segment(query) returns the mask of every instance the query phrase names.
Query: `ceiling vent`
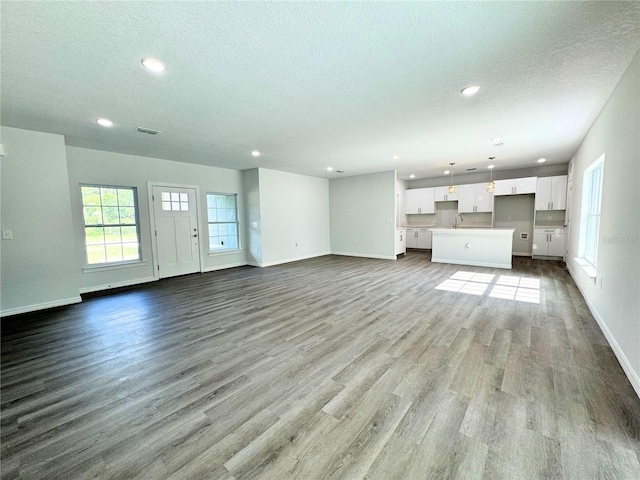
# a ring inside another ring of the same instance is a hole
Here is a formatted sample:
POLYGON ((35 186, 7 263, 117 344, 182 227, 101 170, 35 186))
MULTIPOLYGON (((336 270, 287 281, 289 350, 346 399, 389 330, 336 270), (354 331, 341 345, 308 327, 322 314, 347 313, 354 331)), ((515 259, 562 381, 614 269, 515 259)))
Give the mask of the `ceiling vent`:
POLYGON ((137 127, 136 130, 137 132, 152 135, 156 135, 161 132, 160 131, 148 128, 141 127, 137 127))
POLYGON ((475 168, 468 168, 465 170, 470 171, 474 171, 477 169, 475 168))

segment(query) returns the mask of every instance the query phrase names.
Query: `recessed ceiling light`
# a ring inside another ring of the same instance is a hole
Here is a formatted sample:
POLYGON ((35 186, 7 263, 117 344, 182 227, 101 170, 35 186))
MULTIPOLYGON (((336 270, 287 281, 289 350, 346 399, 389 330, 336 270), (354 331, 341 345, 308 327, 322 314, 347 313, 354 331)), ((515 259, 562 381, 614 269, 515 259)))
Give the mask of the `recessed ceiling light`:
POLYGON ((542 163, 546 162, 546 158, 541 158, 537 160, 538 163, 542 163))
POLYGON ((164 63, 157 59, 153 58, 145 58, 141 60, 142 65, 147 69, 155 73, 160 73, 166 71, 167 67, 164 63))
POLYGON ((492 138, 491 141, 492 144, 498 146, 496 145, 501 145, 504 143, 503 139, 499 137, 494 137, 496 138, 492 138))
POLYGON ((261 155, 261 153, 259 151, 255 150, 251 152, 251 155, 255 157, 257 157, 261 155))
POLYGON ((113 127, 113 122, 108 119, 104 118, 99 118, 95 121, 101 126, 109 128, 109 127, 113 127))
POLYGON ((467 96, 471 96, 475 94, 479 91, 481 87, 477 85, 472 85, 474 86, 469 86, 461 90, 462 95, 467 96))
POLYGON ((392 160, 397 160, 401 157, 397 155, 393 155, 392 158, 392 160))
POLYGON ((492 169, 495 168, 495 165, 490 165, 486 168, 492 169))
POLYGON ((413 179, 414 177, 415 179, 415 175, 414 174, 410 174, 409 178, 413 179))
POLYGON ((331 171, 333 171, 333 167, 330 166, 325 169, 330 172, 331 171))
POLYGON ((445 170, 444 173, 444 175, 449 175, 451 173, 450 170, 445 170))

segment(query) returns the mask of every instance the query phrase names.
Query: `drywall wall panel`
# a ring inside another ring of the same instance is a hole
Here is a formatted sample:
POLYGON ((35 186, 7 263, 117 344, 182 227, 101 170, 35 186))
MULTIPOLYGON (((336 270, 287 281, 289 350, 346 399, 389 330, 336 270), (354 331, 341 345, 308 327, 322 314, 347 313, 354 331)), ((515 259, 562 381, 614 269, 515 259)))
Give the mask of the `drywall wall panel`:
POLYGON ((262 231, 263 265, 269 265, 329 254, 330 250, 329 219, 329 181, 325 179, 260 168, 259 173, 260 204, 262 231))
POLYGON ((395 259, 394 250, 396 203, 396 175, 394 170, 385 172, 334 179, 329 181, 330 195, 330 214, 331 252, 337 254, 378 258, 395 259))
POLYGON ((0 307, 3 315, 26 312, 80 301, 74 230, 71 214, 66 154, 63 136, 6 127, 1 127, 0 134, 5 154, 0 160, 1 182, 1 230, 7 235, 11 232, 12 240, 1 240, 0 247, 1 303, 0 307))
POLYGON ((572 174, 571 219, 569 224, 568 259, 567 263, 574 278, 640 396, 640 287, 640 197, 639 193, 640 173, 640 52, 633 61, 583 140, 572 160, 572 174), (596 279, 590 278, 575 260, 579 253, 579 241, 584 171, 604 153, 605 156, 596 279))

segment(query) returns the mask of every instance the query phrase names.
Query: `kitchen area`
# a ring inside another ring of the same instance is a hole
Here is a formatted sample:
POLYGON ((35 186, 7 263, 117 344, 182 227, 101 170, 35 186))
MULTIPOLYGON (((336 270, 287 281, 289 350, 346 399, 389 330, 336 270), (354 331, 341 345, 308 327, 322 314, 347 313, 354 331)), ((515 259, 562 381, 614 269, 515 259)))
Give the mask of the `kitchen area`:
POLYGON ((511 268, 511 256, 525 256, 542 259, 562 260, 565 253, 565 226, 568 219, 567 194, 570 189, 569 175, 531 176, 457 185, 412 188, 409 184, 404 191, 399 191, 399 211, 396 234, 396 255, 405 254, 407 249, 431 252, 431 261, 436 262, 503 268, 511 268))

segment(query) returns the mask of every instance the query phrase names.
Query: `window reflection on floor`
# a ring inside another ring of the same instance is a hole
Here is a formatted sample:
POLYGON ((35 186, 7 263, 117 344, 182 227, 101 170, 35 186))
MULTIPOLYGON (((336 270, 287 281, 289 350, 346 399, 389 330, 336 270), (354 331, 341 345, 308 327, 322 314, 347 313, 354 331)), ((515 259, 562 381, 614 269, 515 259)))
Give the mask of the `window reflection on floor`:
MULTIPOLYGON (((512 300, 523 302, 540 304, 540 280, 536 278, 529 278, 505 275, 501 275, 496 281, 489 293, 489 297, 512 300)), ((474 295, 483 295, 489 288, 496 275, 462 271, 458 271, 448 279, 435 287, 435 289, 474 295)))

